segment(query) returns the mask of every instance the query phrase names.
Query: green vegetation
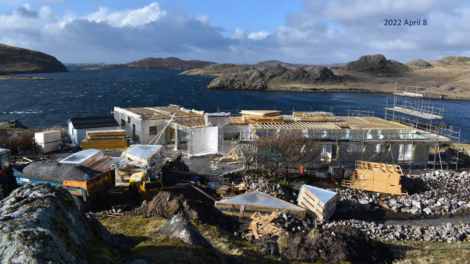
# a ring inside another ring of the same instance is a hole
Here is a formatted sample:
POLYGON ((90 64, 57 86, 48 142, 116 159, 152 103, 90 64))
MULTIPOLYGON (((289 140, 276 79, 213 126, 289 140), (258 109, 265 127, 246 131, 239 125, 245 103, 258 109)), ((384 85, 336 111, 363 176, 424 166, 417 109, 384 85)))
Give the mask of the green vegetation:
POLYGON ((396 260, 394 263, 398 264, 431 263, 440 263, 444 264, 453 263, 468 263, 470 256, 470 244, 460 242, 451 244, 440 242, 407 241, 406 242, 398 241, 391 242, 387 241, 386 243, 390 246, 396 260))

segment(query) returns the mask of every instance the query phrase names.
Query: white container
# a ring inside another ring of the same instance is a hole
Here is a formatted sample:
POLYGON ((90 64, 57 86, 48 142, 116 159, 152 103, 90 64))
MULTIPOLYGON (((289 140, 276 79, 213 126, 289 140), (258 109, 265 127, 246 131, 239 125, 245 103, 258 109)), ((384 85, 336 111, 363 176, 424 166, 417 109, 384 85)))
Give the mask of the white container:
POLYGON ((47 153, 51 152, 56 151, 58 150, 58 146, 61 142, 60 140, 58 141, 52 142, 40 144, 37 144, 36 147, 37 152, 42 153, 47 153))
POLYGON ((37 144, 45 144, 58 141, 61 141, 61 132, 58 130, 55 130, 51 131, 46 131, 35 133, 35 140, 37 144))

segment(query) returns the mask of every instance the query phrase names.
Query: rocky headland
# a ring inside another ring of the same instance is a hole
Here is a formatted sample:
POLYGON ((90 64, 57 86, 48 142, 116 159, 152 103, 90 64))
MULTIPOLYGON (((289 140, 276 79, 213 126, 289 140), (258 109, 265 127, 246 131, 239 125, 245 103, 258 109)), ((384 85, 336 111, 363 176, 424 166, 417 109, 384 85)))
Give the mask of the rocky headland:
POLYGON ((214 62, 195 60, 182 60, 178 58, 172 57, 165 58, 146 58, 139 60, 123 64, 118 64, 108 65, 105 67, 114 68, 133 68, 156 69, 160 69, 181 70, 186 70, 198 68, 203 68, 210 65, 214 64, 214 62))
POLYGON ((66 72, 68 71, 66 67, 59 61, 55 57, 41 52, 0 44, 0 75, 5 74, 13 74, 36 73, 66 72))

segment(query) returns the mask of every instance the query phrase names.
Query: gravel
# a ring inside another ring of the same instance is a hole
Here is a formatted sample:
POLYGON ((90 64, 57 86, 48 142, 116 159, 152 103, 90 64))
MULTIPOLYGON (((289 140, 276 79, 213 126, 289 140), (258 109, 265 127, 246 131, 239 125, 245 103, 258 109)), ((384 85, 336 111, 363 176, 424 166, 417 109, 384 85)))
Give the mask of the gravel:
POLYGON ((60 179, 66 180, 81 181, 86 181, 98 176, 103 173, 84 166, 71 164, 65 164, 59 163, 55 161, 39 161, 30 164, 23 169, 23 174, 38 175, 60 179))

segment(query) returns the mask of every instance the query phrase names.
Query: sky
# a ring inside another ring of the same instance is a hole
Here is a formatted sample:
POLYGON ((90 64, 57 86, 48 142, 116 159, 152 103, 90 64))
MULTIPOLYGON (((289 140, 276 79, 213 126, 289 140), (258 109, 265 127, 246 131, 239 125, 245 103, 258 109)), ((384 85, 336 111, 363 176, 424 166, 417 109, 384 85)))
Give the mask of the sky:
POLYGON ((391 59, 404 62, 414 59, 435 60, 447 56, 470 56, 470 2, 463 0, 248 0, 55 0, 0 0, 0 43, 45 52, 66 63, 123 63, 149 57, 173 57, 212 61, 220 63, 254 63, 266 60, 279 60, 292 63, 313 64, 333 64, 357 60, 360 56, 380 53, 391 59), (402 21, 399 26, 386 26, 384 21, 389 19, 402 21), (406 26, 404 21, 415 21, 419 19, 420 25, 406 26))

